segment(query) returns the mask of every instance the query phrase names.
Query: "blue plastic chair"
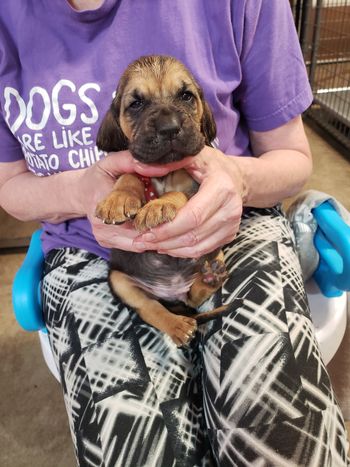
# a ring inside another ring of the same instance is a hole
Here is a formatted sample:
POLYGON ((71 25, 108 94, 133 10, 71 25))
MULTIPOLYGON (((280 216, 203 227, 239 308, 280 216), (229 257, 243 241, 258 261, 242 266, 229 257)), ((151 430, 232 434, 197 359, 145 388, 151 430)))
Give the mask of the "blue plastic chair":
POLYGON ((50 345, 47 331, 43 317, 41 299, 41 282, 43 273, 44 259, 41 242, 41 235, 42 231, 39 229, 33 233, 31 239, 28 251, 22 264, 15 276, 12 289, 12 299, 15 316, 18 322, 23 329, 27 331, 38 331, 41 347, 46 364, 55 378, 60 382, 60 376, 53 355, 50 345))
POLYGON ((339 215, 330 202, 326 201, 313 210, 313 214, 317 222, 318 226, 314 239, 314 243, 320 257, 319 264, 314 274, 314 278, 323 294, 327 297, 334 297, 341 296, 344 291, 350 291, 350 228, 339 215))
POLYGON ((43 272, 44 256, 41 245, 41 230, 37 230, 32 235, 28 251, 22 264, 15 276, 12 289, 12 301, 16 319, 22 328, 27 331, 37 331, 42 330, 47 332, 42 314, 40 285, 43 272))
MULTIPOLYGON (((317 298, 316 312, 324 306, 325 301, 330 303, 327 313, 332 315, 336 309, 338 314, 334 318, 336 324, 338 337, 339 343, 335 347, 333 342, 330 352, 324 354, 326 363, 333 357, 337 347, 340 343, 345 331, 346 321, 346 296, 344 292, 350 290, 350 229, 341 218, 337 212, 329 202, 325 202, 312 211, 318 223, 318 227, 315 237, 315 244, 320 256, 319 266, 314 274, 314 279, 325 297, 329 297, 328 300, 317 298), (340 302, 334 297, 341 297, 340 302)), ((46 330, 42 314, 40 291, 40 286, 43 270, 44 256, 42 251, 40 236, 42 231, 38 230, 32 236, 29 248, 24 261, 14 279, 12 296, 16 319, 23 329, 30 331, 38 331, 43 345, 46 330)), ((315 323, 319 322, 323 323, 333 319, 333 315, 325 320, 325 316, 314 317, 311 303, 314 299, 315 294, 320 295, 318 289, 309 295, 312 315, 315 323)), ((332 327, 327 324, 328 331, 334 334, 332 327)), ((326 336, 325 341, 332 341, 332 336, 326 336)), ((320 344, 322 348, 322 332, 320 332, 320 344)), ((48 364, 48 359, 43 353, 48 364)))

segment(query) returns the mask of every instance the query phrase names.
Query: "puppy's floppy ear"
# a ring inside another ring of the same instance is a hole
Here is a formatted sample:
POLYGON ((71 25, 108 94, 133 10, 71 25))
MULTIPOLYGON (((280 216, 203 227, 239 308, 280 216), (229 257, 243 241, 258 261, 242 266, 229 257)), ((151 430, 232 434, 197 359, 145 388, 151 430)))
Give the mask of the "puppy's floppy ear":
POLYGON ((216 136, 216 124, 211 110, 209 106, 206 101, 202 98, 203 112, 203 113, 201 121, 201 131, 205 138, 205 142, 209 147, 216 136))
POLYGON ((124 150, 128 148, 128 141, 123 132, 120 126, 119 121, 119 113, 115 107, 115 103, 113 103, 105 116, 98 131, 96 143, 99 149, 107 152, 124 150))

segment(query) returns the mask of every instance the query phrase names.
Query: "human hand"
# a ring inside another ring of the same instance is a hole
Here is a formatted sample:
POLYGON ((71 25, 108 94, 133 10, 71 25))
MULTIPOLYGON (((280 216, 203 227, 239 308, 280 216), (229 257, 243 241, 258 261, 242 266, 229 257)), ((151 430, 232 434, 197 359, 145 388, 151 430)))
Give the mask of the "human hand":
MULTIPOLYGON (((162 225, 144 234, 133 239, 133 247, 136 251, 153 250, 173 256, 197 258, 218 248, 232 241, 235 237, 239 228, 243 207, 243 199, 245 191, 243 176, 233 157, 226 156, 219 150, 207 146, 196 156, 182 161, 182 165, 200 185, 199 190, 178 213, 173 221, 162 225)), ((169 163, 168 168, 174 170, 169 163)), ((153 167, 158 169, 159 165, 153 167)))

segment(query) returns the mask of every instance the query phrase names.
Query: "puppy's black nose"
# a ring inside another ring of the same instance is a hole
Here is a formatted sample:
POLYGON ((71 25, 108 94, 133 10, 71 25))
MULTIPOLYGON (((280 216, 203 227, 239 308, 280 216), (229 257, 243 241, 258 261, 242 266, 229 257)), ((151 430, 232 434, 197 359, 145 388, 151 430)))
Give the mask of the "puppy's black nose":
POLYGON ((174 138, 180 131, 181 127, 181 122, 179 116, 174 113, 165 114, 167 113, 163 113, 156 119, 156 129, 159 134, 164 137, 170 138, 174 138))

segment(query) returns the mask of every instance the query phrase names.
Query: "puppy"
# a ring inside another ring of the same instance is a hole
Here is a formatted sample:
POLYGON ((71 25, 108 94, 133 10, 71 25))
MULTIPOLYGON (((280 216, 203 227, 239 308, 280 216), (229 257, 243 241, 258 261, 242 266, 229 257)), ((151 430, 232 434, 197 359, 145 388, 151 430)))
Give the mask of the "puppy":
MULTIPOLYGON (((129 149, 135 159, 143 163, 164 164, 180 160, 186 156, 198 154, 205 144, 210 145, 216 134, 216 127, 210 108, 204 99, 202 91, 192 75, 181 62, 170 56, 144 56, 129 65, 120 80, 115 96, 98 132, 97 145, 100 149, 108 152, 129 149)), ((222 251, 216 251, 197 260, 177 258, 150 251, 136 253, 113 249, 111 255, 109 281, 112 291, 122 300, 136 311, 143 320, 169 335, 178 346, 187 344, 194 335, 198 323, 218 315, 225 307, 221 307, 210 312, 193 315, 193 311, 219 288, 226 276, 226 271, 222 251), (180 303, 184 304, 182 314, 190 307, 192 315, 175 314, 180 303)), ((151 179, 159 197, 146 201, 144 184, 149 185, 148 181, 137 175, 125 174, 118 178, 110 195, 97 205, 96 215, 106 223, 115 224, 133 221, 135 228, 142 232, 174 219, 175 215, 197 191, 198 185, 185 170, 180 169, 164 177, 151 179)))

